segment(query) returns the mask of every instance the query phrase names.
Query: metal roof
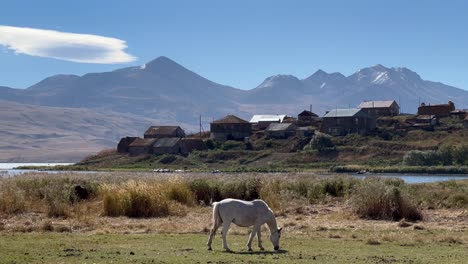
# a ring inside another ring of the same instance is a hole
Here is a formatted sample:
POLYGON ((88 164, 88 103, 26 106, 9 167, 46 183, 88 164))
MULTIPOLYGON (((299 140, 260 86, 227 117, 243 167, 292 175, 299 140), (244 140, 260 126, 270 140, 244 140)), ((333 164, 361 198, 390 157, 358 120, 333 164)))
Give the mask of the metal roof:
POLYGON ((387 100, 383 101, 367 101, 361 102, 358 108, 386 108, 391 106, 395 101, 396 100, 387 100))
POLYGON ((255 115, 251 118, 250 123, 267 122, 283 122, 283 119, 287 116, 285 115, 255 115))
POLYGON ((151 138, 144 139, 142 138, 137 138, 128 146, 133 147, 145 147, 153 145, 156 140, 157 139, 151 138))
POLYGON ((324 116, 325 118, 338 117, 352 117, 361 112, 360 114, 360 115, 365 114, 360 110, 362 109, 355 108, 351 108, 349 109, 334 109, 330 111, 326 114, 324 116))
POLYGON ((292 125, 293 127, 293 123, 272 123, 264 130, 269 131, 281 131, 288 130, 292 125))
POLYGON ((153 146, 154 148, 167 147, 172 147, 176 145, 180 140, 180 138, 161 138, 156 141, 156 142, 153 146))

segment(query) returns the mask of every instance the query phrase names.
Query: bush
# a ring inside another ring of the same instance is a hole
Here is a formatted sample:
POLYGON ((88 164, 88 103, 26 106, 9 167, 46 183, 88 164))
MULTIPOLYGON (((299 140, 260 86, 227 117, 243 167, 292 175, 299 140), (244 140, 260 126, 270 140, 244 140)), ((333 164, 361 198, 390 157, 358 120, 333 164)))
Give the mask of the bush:
POLYGON ((216 142, 211 139, 209 139, 205 141, 205 146, 206 144, 207 149, 212 150, 216 148, 217 148, 217 146, 216 142))
POLYGON ((453 161, 453 152, 454 150, 452 146, 448 145, 442 145, 438 150, 437 152, 440 163, 445 166, 452 165, 453 161))
POLYGON ((406 193, 404 193, 402 188, 398 187, 393 184, 389 185, 379 179, 367 179, 354 190, 351 198, 353 209, 357 215, 363 218, 385 220, 392 220, 397 221, 404 218, 410 221, 422 220, 422 212, 415 206, 406 193))
POLYGON ((176 161, 177 159, 178 158, 174 155, 163 155, 159 160, 160 163, 163 164, 170 164, 176 161))
POLYGON ((0 182, 0 212, 8 214, 18 214, 24 212, 25 208, 25 202, 24 191, 18 188, 14 182, 10 181, 0 182))
POLYGON ((467 144, 463 144, 454 148, 453 153, 454 162, 460 165, 468 165, 468 146, 467 144))
POLYGON ((427 151, 411 150, 405 154, 403 158, 403 162, 405 165, 412 166, 433 166, 439 164, 440 158, 437 152, 433 151, 427 151))
POLYGON ((228 140, 223 143, 222 148, 224 150, 244 150, 245 148, 245 143, 241 141, 228 140))
POLYGON ((331 136, 321 133, 316 133, 316 134, 310 143, 312 149, 316 149, 321 155, 330 154, 336 153, 336 147, 334 143, 332 141, 331 136))
POLYGON ((103 185, 103 196, 104 214, 108 216, 122 216, 124 215, 130 217, 161 217, 169 215, 169 202, 164 192, 165 187, 157 183, 147 183, 132 181, 130 181, 122 185, 103 185))
POLYGON ((216 181, 205 179, 195 179, 189 183, 189 187, 193 193, 197 201, 202 202, 206 205, 208 205, 215 201, 217 201, 221 200, 221 195, 220 190, 219 183, 216 181))
POLYGON ((166 194, 169 199, 186 205, 193 205, 194 203, 194 196, 192 191, 191 190, 189 185, 185 182, 179 179, 175 179, 171 180, 167 183, 163 183, 166 187, 166 194))

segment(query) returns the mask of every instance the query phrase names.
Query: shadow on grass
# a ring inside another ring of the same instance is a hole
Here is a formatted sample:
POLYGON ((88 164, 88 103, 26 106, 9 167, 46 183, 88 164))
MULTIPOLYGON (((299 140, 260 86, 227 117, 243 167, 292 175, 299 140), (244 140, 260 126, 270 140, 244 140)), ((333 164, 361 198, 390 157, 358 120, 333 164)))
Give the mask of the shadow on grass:
POLYGON ((268 255, 281 254, 285 254, 289 252, 286 250, 281 249, 277 251, 224 251, 224 253, 234 254, 243 255, 268 255))

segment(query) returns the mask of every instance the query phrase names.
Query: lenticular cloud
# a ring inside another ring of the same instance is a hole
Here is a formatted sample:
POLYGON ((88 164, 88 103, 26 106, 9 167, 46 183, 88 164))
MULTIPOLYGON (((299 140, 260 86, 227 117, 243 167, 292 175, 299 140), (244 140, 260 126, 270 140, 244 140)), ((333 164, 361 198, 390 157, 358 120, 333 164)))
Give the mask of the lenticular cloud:
POLYGON ((74 62, 85 63, 110 64, 131 62, 137 59, 124 51, 127 47, 125 41, 119 39, 95 35, 70 33, 51 30, 5 26, 0 26, 0 45, 4 46, 18 54, 25 54, 35 56, 51 58, 74 62))

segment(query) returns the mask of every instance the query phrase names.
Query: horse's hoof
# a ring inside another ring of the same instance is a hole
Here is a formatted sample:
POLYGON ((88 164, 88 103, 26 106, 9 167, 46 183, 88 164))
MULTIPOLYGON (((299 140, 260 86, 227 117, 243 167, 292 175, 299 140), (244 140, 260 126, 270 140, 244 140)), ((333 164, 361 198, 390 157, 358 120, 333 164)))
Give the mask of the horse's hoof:
POLYGON ((260 247, 260 250, 264 251, 265 249, 262 247, 260 247))
POLYGON ((250 252, 253 251, 252 248, 248 248, 249 253, 250 252))
POLYGON ((211 251, 213 249, 210 247, 209 246, 208 251, 211 251))
POLYGON ((232 250, 228 248, 225 248, 225 251, 228 252, 232 252, 232 250))

